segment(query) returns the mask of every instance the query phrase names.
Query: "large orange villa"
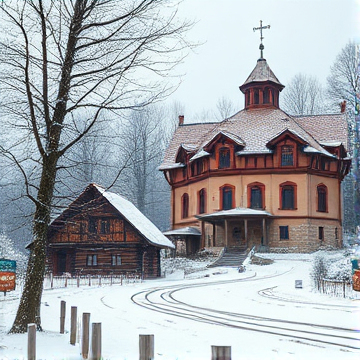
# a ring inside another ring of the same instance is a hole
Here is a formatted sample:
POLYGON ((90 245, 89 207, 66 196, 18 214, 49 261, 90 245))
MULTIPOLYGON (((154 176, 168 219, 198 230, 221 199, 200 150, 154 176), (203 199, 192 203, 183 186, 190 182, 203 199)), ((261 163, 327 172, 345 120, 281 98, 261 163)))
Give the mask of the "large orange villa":
POLYGON ((347 156, 348 142, 347 125, 344 104, 340 113, 314 116, 292 116, 279 109, 279 97, 283 87, 260 52, 261 56, 252 72, 240 88, 245 97, 245 108, 234 115, 218 123, 184 124, 184 116, 179 116, 179 125, 167 150, 160 169, 171 186, 171 220, 172 230, 165 234, 184 238, 192 251, 205 247, 235 247, 248 249, 254 246, 261 250, 299 252, 311 252, 323 246, 342 247, 342 199, 341 182, 350 169, 351 160, 347 156))

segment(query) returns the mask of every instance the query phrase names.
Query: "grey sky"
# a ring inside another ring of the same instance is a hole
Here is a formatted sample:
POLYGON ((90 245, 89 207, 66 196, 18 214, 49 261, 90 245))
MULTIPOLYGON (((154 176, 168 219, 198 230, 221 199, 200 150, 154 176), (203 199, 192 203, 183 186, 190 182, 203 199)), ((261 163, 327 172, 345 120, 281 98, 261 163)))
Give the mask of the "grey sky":
POLYGON ((241 109, 243 105, 243 97, 239 87, 245 80, 255 66, 259 56, 260 32, 253 32, 253 27, 258 27, 261 19, 264 25, 270 24, 271 28, 263 31, 265 51, 264 57, 280 81, 286 86, 292 77, 299 73, 315 76, 324 84, 336 56, 349 40, 359 40, 360 28, 360 0, 184 0, 180 7, 180 15, 198 21, 189 34, 189 40, 205 42, 185 59, 179 70, 184 75, 182 84, 168 101, 177 100, 185 105, 185 122, 190 122, 194 115, 208 109, 215 109, 217 100, 223 96, 233 101, 237 108, 241 109))

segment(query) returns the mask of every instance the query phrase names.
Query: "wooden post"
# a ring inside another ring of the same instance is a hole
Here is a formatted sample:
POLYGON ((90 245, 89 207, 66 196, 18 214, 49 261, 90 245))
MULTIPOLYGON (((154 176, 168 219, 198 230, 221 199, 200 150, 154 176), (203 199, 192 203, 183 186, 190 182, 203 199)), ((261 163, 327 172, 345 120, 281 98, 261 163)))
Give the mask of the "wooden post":
POLYGON ((248 223, 247 219, 244 219, 244 228, 245 242, 247 248, 248 245, 248 223))
POLYGON ((154 358, 154 335, 139 335, 139 360, 153 360, 154 358))
POLYGON ((28 360, 36 360, 36 324, 32 323, 30 324, 28 324, 28 360))
POLYGON ((71 309, 71 322, 70 339, 70 343, 71 345, 75 345, 76 341, 76 337, 77 319, 77 307, 72 306, 71 309))
POLYGON ((65 301, 61 301, 60 316, 60 333, 63 334, 64 334, 65 330, 65 321, 66 307, 66 303, 65 301))
POLYGON ((68 280, 67 276, 66 278, 65 276, 65 288, 67 288, 68 280))
POLYGON ((211 346, 211 350, 212 354, 211 360, 231 360, 231 346, 211 346))
POLYGON ((225 221, 225 247, 228 247, 228 222, 226 218, 225 221))
POLYGON ((90 317, 90 313, 83 313, 82 318, 82 352, 81 352, 83 360, 88 358, 89 348, 89 333, 90 317))
POLYGON ((80 277, 78 274, 77 281, 77 286, 79 289, 80 283, 80 277))
POLYGON ((92 333, 91 356, 91 360, 100 360, 101 358, 101 323, 92 323, 92 333))

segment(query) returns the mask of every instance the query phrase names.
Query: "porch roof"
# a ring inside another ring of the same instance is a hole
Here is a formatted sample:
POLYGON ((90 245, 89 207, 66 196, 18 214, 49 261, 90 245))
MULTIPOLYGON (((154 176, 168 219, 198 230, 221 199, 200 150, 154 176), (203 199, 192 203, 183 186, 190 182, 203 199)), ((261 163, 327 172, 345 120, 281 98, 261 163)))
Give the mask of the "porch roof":
POLYGON ((234 218, 244 218, 242 219, 251 218, 263 218, 272 217, 272 214, 264 210, 259 210, 248 208, 242 208, 238 207, 233 209, 220 211, 209 214, 203 215, 195 215, 201 221, 211 222, 216 221, 234 218))
POLYGON ((185 235, 196 236, 200 236, 201 234, 200 230, 194 227, 182 227, 184 228, 180 228, 167 231, 163 233, 163 234, 167 236, 178 235, 185 235))

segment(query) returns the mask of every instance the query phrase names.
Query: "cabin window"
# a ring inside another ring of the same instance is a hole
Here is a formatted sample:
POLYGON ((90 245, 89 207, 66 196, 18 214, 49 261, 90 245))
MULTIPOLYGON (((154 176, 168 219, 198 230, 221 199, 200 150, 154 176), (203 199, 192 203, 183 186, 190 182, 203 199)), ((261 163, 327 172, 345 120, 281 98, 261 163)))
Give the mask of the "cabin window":
POLYGON ((324 239, 324 227, 319 227, 318 230, 318 237, 320 241, 323 241, 324 239))
POLYGON ((110 220, 108 219, 101 219, 101 234, 106 234, 110 233, 110 220))
POLYGON ((219 151, 219 168, 229 168, 230 166, 230 149, 226 147, 222 147, 219 151))
POLYGON ((121 265, 121 255, 117 254, 112 254, 111 257, 111 265, 113 266, 117 266, 121 265))
POLYGON ((181 204, 182 202, 182 213, 181 211, 182 217, 183 219, 188 217, 189 215, 189 196, 186 192, 184 195, 183 193, 181 204))
POLYGON ((280 240, 288 240, 289 238, 289 227, 287 226, 279 226, 280 238, 280 240))
POLYGON ((205 189, 201 189, 199 192, 199 214, 202 214, 206 212, 206 191, 205 189))
POLYGON ((222 210, 228 210, 233 208, 233 204, 234 188, 230 186, 225 186, 221 188, 222 210))
POLYGON ((296 184, 288 182, 280 185, 280 202, 281 206, 280 209, 285 210, 295 210, 297 201, 296 196, 296 184))
POLYGON ((317 211, 320 212, 327 212, 327 187, 324 185, 320 185, 318 186, 317 187, 317 193, 318 207, 317 211))
POLYGON ((87 266, 97 266, 97 255, 95 254, 93 255, 87 255, 87 258, 86 262, 87 266))
POLYGON ((292 166, 294 165, 293 156, 293 146, 290 146, 286 145, 281 147, 281 166, 292 166))
POLYGON ((88 228, 89 233, 96 233, 97 231, 97 223, 95 218, 91 217, 89 217, 88 228))

